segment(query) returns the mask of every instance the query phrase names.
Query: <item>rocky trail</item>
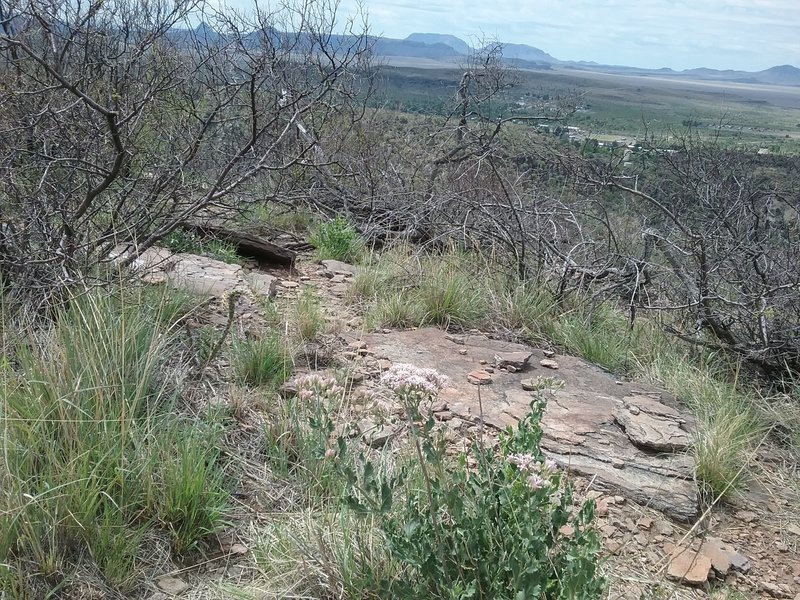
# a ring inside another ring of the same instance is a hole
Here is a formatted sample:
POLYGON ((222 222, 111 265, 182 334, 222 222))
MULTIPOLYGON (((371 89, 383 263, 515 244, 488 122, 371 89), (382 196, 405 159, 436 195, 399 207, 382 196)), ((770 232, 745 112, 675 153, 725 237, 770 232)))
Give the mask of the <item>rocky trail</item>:
MULTIPOLYGON (((236 310, 239 328, 258 329, 264 322, 253 293, 271 297, 289 307, 304 287, 313 286, 319 294, 329 324, 333 363, 348 369, 356 389, 377 390, 380 374, 396 362, 437 369, 451 380, 431 409, 455 453, 477 438, 491 444, 500 430, 513 424, 528 411, 533 392, 544 386, 558 386, 543 417, 543 451, 572 474, 580 497, 596 500, 597 525, 604 539, 610 598, 701 598, 752 597, 800 599, 800 514, 791 490, 778 486, 768 492, 754 484, 749 492, 725 506, 705 507, 693 476, 694 464, 689 449, 695 425, 693 417, 675 398, 651 385, 618 379, 581 359, 491 338, 479 332, 450 333, 437 329, 364 331, 359 315, 346 293, 357 268, 333 260, 318 264, 302 255, 292 269, 232 265, 201 257, 151 248, 134 264, 147 282, 163 282, 220 298, 227 292, 244 292, 236 310)), ((375 393, 376 401, 353 418, 372 447, 391 445, 404 436, 404 425, 392 404, 375 393)), ((777 470, 783 458, 776 449, 759 455, 759 468, 767 474, 777 470)), ((221 309, 204 317, 209 324, 224 325, 226 312, 221 309)), ((236 560, 247 561, 246 549, 236 560)), ((285 389, 291 393, 291 379, 285 389)))

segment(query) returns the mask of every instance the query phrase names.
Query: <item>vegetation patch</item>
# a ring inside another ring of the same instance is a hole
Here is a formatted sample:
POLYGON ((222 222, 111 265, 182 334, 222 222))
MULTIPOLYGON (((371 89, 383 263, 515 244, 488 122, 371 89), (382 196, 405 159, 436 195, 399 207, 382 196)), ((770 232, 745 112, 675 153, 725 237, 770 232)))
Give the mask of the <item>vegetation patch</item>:
MULTIPOLYGON (((177 417, 181 389, 178 383, 184 366, 169 359, 174 349, 174 333, 162 325, 167 314, 174 314, 174 306, 152 304, 135 292, 122 290, 112 295, 94 290, 74 296, 48 329, 24 331, 6 342, 6 355, 13 358, 2 368, 2 461, 0 503, 0 587, 5 595, 42 597, 65 584, 71 575, 91 562, 112 589, 122 594, 138 586, 148 561, 146 539, 164 535, 178 556, 197 550, 205 538, 224 525, 228 494, 218 449, 222 426, 212 418, 187 421, 177 417)), ((14 329, 5 322, 5 332, 14 329)))
POLYGON ((312 231, 309 242, 316 248, 315 255, 318 260, 332 259, 354 264, 360 263, 365 251, 365 242, 356 229, 343 217, 338 216, 331 221, 322 224, 312 231))

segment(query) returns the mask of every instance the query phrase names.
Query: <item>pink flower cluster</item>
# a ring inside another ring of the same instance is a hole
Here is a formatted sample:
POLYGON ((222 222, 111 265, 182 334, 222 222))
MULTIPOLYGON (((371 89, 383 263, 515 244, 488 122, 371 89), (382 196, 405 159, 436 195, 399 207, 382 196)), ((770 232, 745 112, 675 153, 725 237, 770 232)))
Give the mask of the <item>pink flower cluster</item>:
POLYGON ((558 467, 556 462, 548 458, 542 463, 536 457, 531 454, 510 454, 507 458, 508 462, 519 468, 519 470, 527 475, 527 482, 533 491, 541 489, 549 485, 550 481, 545 477, 551 472, 555 471, 558 467))
POLYGON ((447 385, 449 379, 433 369, 421 368, 413 365, 400 363, 394 365, 382 375, 381 382, 400 396, 417 395, 434 396, 439 390, 447 385))
POLYGON ((298 392, 298 397, 302 400, 310 400, 316 397, 321 397, 331 399, 341 397, 345 392, 344 388, 339 385, 335 378, 331 377, 326 377, 316 374, 309 374, 297 379, 296 384, 298 392))

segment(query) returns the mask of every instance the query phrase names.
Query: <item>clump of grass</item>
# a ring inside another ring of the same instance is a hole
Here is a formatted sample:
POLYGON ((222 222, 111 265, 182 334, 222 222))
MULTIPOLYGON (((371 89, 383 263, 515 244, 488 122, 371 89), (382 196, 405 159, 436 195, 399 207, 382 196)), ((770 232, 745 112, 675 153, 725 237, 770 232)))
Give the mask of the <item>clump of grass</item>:
POLYGON ((426 314, 423 306, 413 294, 394 293, 387 296, 377 298, 374 304, 365 316, 365 321, 372 327, 387 327, 406 328, 421 324, 425 321, 426 314))
POLYGON ((320 225, 312 231, 309 242, 316 248, 315 255, 318 260, 334 259, 349 263, 359 263, 364 256, 365 252, 365 242, 356 229, 343 217, 339 216, 333 220, 320 225))
POLYGON ((301 292, 298 297, 295 307, 295 323, 300 340, 304 342, 308 342, 316 340, 323 331, 326 324, 318 293, 312 288, 307 286, 301 292))
POLYGON ((748 391, 739 388, 735 375, 715 370, 707 359, 691 361, 684 355, 665 349, 646 366, 644 374, 674 394, 693 410, 697 421, 693 449, 696 465, 696 474, 698 481, 710 498, 726 498, 738 491, 747 479, 751 453, 764 434, 764 428, 755 410, 756 402, 748 391))
POLYGON ((291 375, 292 365, 291 353, 284 338, 280 334, 272 332, 257 338, 244 337, 234 338, 232 347, 234 371, 238 380, 242 383, 256 387, 268 384, 280 385, 291 375))
POLYGON ((290 595, 311 598, 340 597, 370 599, 380 597, 379 590, 375 589, 375 580, 390 580, 399 575, 399 565, 391 560, 380 531, 372 517, 358 517, 345 510, 318 511, 305 510, 287 514, 261 530, 253 554, 257 566, 265 583, 254 591, 282 597, 290 595))
POLYGON ((176 229, 167 236, 163 241, 166 247, 174 252, 197 254, 205 256, 231 264, 241 264, 242 260, 238 254, 235 245, 224 241, 212 239, 205 239, 189 231, 181 229, 176 229))
POLYGON ((424 322, 444 327, 468 327, 475 326, 481 323, 486 313, 486 301, 480 285, 476 279, 456 270, 451 270, 445 267, 434 270, 421 282, 418 292, 418 298, 424 311, 424 322))
POLYGON ((553 341, 570 352, 620 375, 631 374, 635 364, 633 350, 637 344, 638 328, 632 330, 622 314, 607 306, 602 305, 587 314, 576 312, 554 319, 549 327, 553 341))
POLYGON ((535 339, 541 339, 545 330, 553 319, 555 303, 551 295, 542 287, 530 282, 520 282, 515 279, 511 285, 506 284, 501 286, 499 291, 495 293, 492 301, 493 307, 493 321, 500 327, 515 332, 524 337, 535 339))
POLYGON ((0 593, 42 598, 60 587, 78 566, 90 560, 119 595, 132 590, 141 575, 138 569, 144 555, 143 540, 162 528, 170 537, 174 552, 185 553, 199 546, 206 535, 220 528, 227 501, 217 449, 221 431, 205 422, 182 423, 175 418, 178 389, 164 366, 175 337, 153 316, 162 309, 149 306, 137 291, 123 290, 115 295, 93 290, 73 297, 49 329, 25 331, 5 348, 15 359, 0 375, 1 438, 4 457, 0 470, 0 560, 7 575, 0 578, 0 593))
POLYGON ((239 255, 235 246, 231 243, 217 240, 210 240, 201 246, 200 253, 213 259, 232 264, 242 264, 242 259, 239 255))

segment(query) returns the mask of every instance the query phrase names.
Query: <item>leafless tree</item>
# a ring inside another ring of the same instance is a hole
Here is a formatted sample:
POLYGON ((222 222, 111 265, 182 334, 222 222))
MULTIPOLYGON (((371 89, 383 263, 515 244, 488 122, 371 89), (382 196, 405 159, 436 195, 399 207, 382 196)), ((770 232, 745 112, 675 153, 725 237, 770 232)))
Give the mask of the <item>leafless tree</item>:
POLYGON ((127 245, 129 261, 202 210, 239 204, 246 185, 257 178, 276 194, 290 175, 327 167, 330 155, 319 149, 363 115, 364 78, 369 76, 370 46, 363 21, 337 21, 336 4, 328 0, 290 4, 268 11, 255 4, 249 12, 222 12, 195 0, 96 0, 69 2, 50 0, 0 0, 0 271, 9 290, 45 295, 75 280, 97 273, 116 246, 127 245))
POLYGON ((689 131, 671 142, 649 136, 638 153, 638 159, 625 166, 617 158, 603 164, 585 164, 580 180, 616 192, 616 213, 634 215, 640 224, 640 258, 636 263, 637 295, 630 298, 631 304, 648 311, 668 311, 676 315, 668 330, 689 343, 729 352, 758 367, 771 376, 800 372, 800 200, 795 183, 785 177, 796 170, 796 159, 764 156, 734 148, 715 140, 703 140, 689 131))

